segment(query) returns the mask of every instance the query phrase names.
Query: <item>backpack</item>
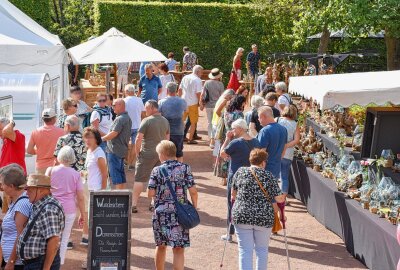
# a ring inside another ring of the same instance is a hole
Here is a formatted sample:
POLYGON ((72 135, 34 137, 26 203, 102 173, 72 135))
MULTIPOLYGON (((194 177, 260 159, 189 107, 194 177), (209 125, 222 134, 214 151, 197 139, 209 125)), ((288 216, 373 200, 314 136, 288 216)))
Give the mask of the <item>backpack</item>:
POLYGON ((101 122, 104 115, 105 116, 109 116, 110 118, 111 110, 109 107, 104 108, 94 107, 92 112, 88 112, 84 114, 84 118, 82 123, 82 127, 85 128, 91 125, 90 118, 91 118, 91 114, 95 111, 98 112, 100 117, 99 122, 101 122))

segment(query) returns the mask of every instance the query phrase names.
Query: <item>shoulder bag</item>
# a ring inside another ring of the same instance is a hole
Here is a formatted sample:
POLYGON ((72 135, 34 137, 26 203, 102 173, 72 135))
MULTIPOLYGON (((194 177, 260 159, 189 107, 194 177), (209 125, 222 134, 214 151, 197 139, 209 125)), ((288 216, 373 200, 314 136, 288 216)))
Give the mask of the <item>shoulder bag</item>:
MULTIPOLYGON (((268 193, 262 185, 252 167, 250 170, 253 176, 258 184, 260 188, 263 192, 265 196, 270 203, 272 203, 272 199, 268 193)), ((274 223, 272 228, 272 232, 277 232, 281 230, 282 228, 281 221, 280 223, 279 218, 277 214, 274 209, 274 223)))
POLYGON ((173 188, 169 178, 167 170, 165 166, 161 166, 160 169, 161 174, 164 178, 167 185, 175 202, 176 210, 179 224, 185 229, 191 229, 197 226, 200 222, 200 218, 197 211, 192 204, 188 201, 187 204, 183 204, 178 201, 176 194, 173 188))

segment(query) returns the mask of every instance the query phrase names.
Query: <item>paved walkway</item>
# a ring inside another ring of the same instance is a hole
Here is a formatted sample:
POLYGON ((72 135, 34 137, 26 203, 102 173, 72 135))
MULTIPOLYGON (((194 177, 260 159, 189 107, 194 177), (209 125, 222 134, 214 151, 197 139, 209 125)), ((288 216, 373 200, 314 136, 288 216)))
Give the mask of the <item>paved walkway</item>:
MULTIPOLYGON (((198 145, 185 145, 184 154, 185 162, 191 165, 196 180, 199 193, 199 205, 202 223, 191 232, 191 247, 186 250, 185 257, 185 270, 217 270, 219 267, 224 245, 219 237, 226 232, 225 216, 226 212, 226 189, 219 185, 219 180, 212 175, 213 158, 210 149, 204 140, 198 145)), ((289 250, 291 261, 291 269, 317 270, 326 269, 367 269, 360 262, 355 259, 347 252, 342 240, 324 227, 308 214, 301 202, 292 199, 286 210, 287 219, 289 250)), ((132 244, 131 269, 155 269, 153 261, 154 255, 154 243, 151 225, 151 213, 147 210, 149 199, 142 197, 139 203, 139 213, 132 215, 132 244)), ((287 269, 286 254, 283 236, 273 236, 270 243, 269 254, 269 269, 287 269)), ((78 245, 81 233, 79 229, 73 229, 72 238, 76 247, 72 250, 68 251, 65 265, 62 269, 78 269, 86 255, 86 248, 78 245)), ((238 270, 238 255, 236 242, 227 245, 223 270, 238 270)), ((199 127, 199 135, 206 139, 206 118, 202 112, 199 127)), ((166 269, 172 269, 172 250, 168 249, 166 269)), ((128 178, 132 187, 133 174, 129 173, 128 178)))

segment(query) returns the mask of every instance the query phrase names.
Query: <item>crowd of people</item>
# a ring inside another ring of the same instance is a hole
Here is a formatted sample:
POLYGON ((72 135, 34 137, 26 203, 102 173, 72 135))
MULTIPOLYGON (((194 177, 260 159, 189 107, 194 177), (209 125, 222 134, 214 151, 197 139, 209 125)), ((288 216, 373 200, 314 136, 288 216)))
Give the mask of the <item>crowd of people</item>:
MULTIPOLYGON (((132 214, 142 210, 137 203, 145 190, 151 201, 149 209, 153 214, 153 228, 156 247, 155 269, 164 269, 166 246, 172 246, 174 255, 174 269, 184 269, 184 248, 190 246, 189 231, 180 226, 174 206, 174 200, 168 188, 172 187, 180 202, 187 202, 189 193, 192 204, 197 207, 197 190, 190 166, 184 163, 184 143, 196 145, 201 138, 196 134, 200 111, 204 111, 207 119, 208 144, 215 157, 214 173, 227 188, 227 234, 222 236, 222 240, 231 241, 236 233, 238 239, 240 269, 251 269, 253 246, 256 252, 258 269, 265 269, 269 236, 273 225, 279 219, 277 203, 284 203, 289 188, 288 173, 293 155, 293 147, 299 142, 299 130, 296 123, 297 110, 290 97, 285 82, 272 82, 267 70, 265 76, 258 76, 261 68, 257 45, 253 45, 246 59, 247 70, 253 77, 259 90, 250 98, 250 91, 243 86, 235 90, 225 88, 222 82, 223 73, 217 68, 212 69, 206 81, 202 82, 203 67, 197 64, 197 57, 188 47, 184 48, 183 68, 190 73, 178 84, 172 74, 168 72, 176 63, 171 52, 167 61, 158 65, 156 71, 153 63, 141 63, 142 77, 137 85, 126 84, 125 73, 121 71, 119 83, 124 91, 123 97, 114 99, 112 95, 99 92, 94 107, 88 106, 82 99, 82 92, 78 85, 71 86, 70 97, 62 101, 63 114, 59 115, 51 108, 44 109, 42 113, 43 126, 33 131, 25 150, 25 136, 16 129, 15 123, 5 118, 0 118, 0 135, 3 141, 0 165, 0 183, 4 193, 3 208, 5 214, 2 225, 3 232, 9 232, 1 241, 4 269, 58 269, 64 263, 67 250, 73 248, 73 243, 68 240, 78 211, 78 223, 82 230, 81 245, 88 245, 88 218, 90 192, 108 189, 125 189, 127 181, 126 170, 134 171, 134 179, 132 201, 132 214), (36 156, 35 173, 27 175, 25 161, 25 152, 36 156), (160 173, 162 167, 168 172, 168 180, 160 173), (245 113, 247 101, 250 100, 251 109, 245 113)), ((239 48, 234 58, 232 71, 241 78, 241 58, 245 49, 239 48)), ((129 65, 118 65, 122 69, 129 69, 129 65)))

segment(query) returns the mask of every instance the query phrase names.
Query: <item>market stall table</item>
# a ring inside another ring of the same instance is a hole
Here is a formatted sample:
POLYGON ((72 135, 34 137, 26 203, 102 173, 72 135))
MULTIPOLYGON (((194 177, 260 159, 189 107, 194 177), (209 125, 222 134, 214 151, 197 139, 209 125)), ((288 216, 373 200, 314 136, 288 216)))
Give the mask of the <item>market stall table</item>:
POLYGON ((80 87, 83 93, 83 100, 91 107, 93 107, 96 101, 96 97, 98 93, 106 93, 106 88, 104 85, 94 86, 87 80, 81 79, 80 82, 80 87))
POLYGON ((325 178, 319 173, 309 168, 302 160, 296 159, 293 161, 292 172, 290 182, 290 193, 305 204, 309 213, 315 217, 319 222, 342 238, 348 251, 356 258, 366 265, 369 269, 395 269, 400 256, 400 249, 396 237, 396 227, 386 220, 377 216, 362 208, 360 204, 355 200, 349 198, 342 192, 337 191, 335 183, 330 179, 325 178))

